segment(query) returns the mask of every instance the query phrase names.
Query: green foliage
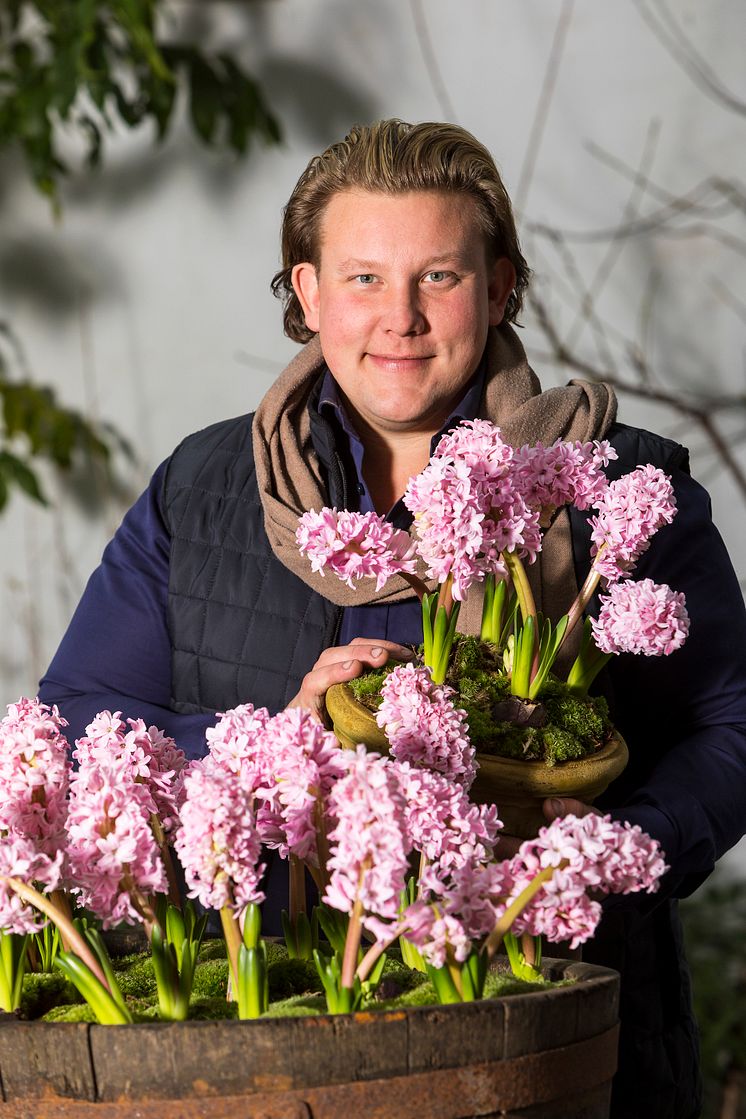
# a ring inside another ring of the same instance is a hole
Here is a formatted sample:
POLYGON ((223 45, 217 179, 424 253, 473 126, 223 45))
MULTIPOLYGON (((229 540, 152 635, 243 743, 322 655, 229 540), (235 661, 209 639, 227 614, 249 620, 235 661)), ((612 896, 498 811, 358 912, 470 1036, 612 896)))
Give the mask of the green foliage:
POLYGON ((0 149, 19 144, 34 184, 56 204, 60 177, 69 171, 58 150, 60 126, 77 133, 84 142, 86 165, 96 167, 101 161, 105 134, 122 125, 132 128, 150 121, 160 142, 168 133, 179 87, 186 89, 190 120, 197 135, 205 144, 225 143, 238 154, 245 153, 254 134, 271 143, 280 140, 279 126, 256 83, 228 54, 208 55, 198 45, 170 44, 161 35, 159 13, 165 6, 158 0, 8 0, 0 9, 0 149))
POLYGON ((37 474, 31 463, 32 459, 47 461, 62 471, 70 471, 74 465, 97 462, 108 470, 114 449, 119 449, 130 459, 134 456, 131 447, 111 426, 91 422, 78 412, 59 404, 53 389, 15 378, 14 371, 23 361, 8 325, 0 322, 0 511, 7 503, 12 491, 17 490, 38 503, 46 505, 47 501, 37 474))
POLYGON ((701 1060, 705 1087, 704 1119, 712 1119, 725 1114, 724 1099, 726 1087, 731 1091, 740 1084, 741 1109, 729 1111, 735 1118, 746 1111, 746 967, 743 947, 746 924, 746 880, 716 881, 680 904, 686 947, 692 978, 694 1008, 700 1031, 701 1060))

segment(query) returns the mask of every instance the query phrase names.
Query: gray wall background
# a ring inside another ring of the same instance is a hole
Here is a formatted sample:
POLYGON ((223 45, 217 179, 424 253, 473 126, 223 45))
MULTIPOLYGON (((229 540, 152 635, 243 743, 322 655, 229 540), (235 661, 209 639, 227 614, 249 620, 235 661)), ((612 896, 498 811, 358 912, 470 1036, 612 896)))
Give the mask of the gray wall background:
MULTIPOLYGON (((147 129, 111 138, 101 174, 73 176, 63 190, 64 215, 57 224, 12 157, 0 163, 0 307, 18 334, 32 375, 93 416, 113 422, 135 444, 136 464, 119 463, 118 486, 96 476, 46 482, 55 506, 45 512, 16 497, 0 519, 0 600, 4 625, 0 667, 5 702, 33 692, 104 545, 154 467, 185 434, 226 416, 250 410, 297 348, 281 334, 281 313, 267 286, 277 266, 280 211, 308 158, 355 123, 393 115, 409 120, 452 119, 472 130, 494 152, 519 212, 525 253, 535 270, 535 288, 565 346, 584 363, 637 389, 621 395, 621 418, 675 437, 692 447, 694 472, 711 490, 716 518, 742 580, 746 579, 746 495, 700 422, 640 393, 701 400, 743 472, 746 413, 735 406, 714 412, 707 401, 716 394, 744 395, 746 158, 743 7, 739 0, 624 0, 603 4, 588 0, 259 0, 247 3, 172 3, 165 13, 175 35, 197 32, 210 47, 235 50, 262 83, 286 133, 282 148, 255 149, 246 161, 200 150, 181 122, 159 150, 147 129)), ((524 340, 545 386, 576 375, 559 362, 535 314, 527 313, 524 340)))

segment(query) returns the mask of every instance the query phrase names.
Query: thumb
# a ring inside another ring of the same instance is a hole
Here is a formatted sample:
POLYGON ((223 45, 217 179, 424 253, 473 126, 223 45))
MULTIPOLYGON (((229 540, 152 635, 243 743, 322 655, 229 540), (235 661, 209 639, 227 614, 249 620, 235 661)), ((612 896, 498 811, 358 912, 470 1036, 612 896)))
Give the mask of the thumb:
POLYGON ((550 798, 545 800, 542 807, 545 818, 549 821, 571 815, 578 817, 582 817, 594 811, 592 807, 579 800, 572 798, 560 798, 550 798))

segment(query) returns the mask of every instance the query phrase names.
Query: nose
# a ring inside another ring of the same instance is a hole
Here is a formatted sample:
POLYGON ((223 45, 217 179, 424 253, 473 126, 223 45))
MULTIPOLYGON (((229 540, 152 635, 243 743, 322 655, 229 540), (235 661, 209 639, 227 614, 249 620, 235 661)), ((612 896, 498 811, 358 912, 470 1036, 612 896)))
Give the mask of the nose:
POLYGON ((426 321, 421 303, 421 293, 417 283, 403 282, 399 284, 391 284, 386 292, 382 318, 382 325, 386 331, 402 336, 422 334, 426 327, 426 321))

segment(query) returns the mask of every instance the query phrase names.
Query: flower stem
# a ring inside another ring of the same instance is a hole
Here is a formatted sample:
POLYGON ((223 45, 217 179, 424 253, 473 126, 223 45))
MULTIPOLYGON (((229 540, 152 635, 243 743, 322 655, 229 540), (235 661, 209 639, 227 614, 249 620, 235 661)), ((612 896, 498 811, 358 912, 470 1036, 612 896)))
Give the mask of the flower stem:
POLYGON ((58 927, 77 956, 86 964, 97 980, 111 996, 112 991, 96 957, 72 922, 50 899, 22 881, 13 877, 3 876, 2 880, 22 898, 43 913, 58 927))
MULTIPOLYGON (((234 914, 229 905, 224 905, 220 910, 220 915, 226 946, 234 992, 238 997, 238 966, 239 952, 242 942, 242 938, 238 923, 234 914)), ((232 993, 229 987, 228 996, 232 993)))
MULTIPOLYGON (((582 586, 568 613, 568 623, 560 647, 562 646, 580 619, 589 601, 596 589, 600 580, 600 575, 592 566, 582 586)), ((602 554, 600 549, 598 555, 602 554)))
POLYGON ((320 793, 318 793, 313 811, 318 862, 318 877, 315 881, 321 898, 329 881, 328 865, 330 857, 330 851, 325 822, 323 801, 320 793))
POLYGON ((401 578, 413 588, 421 603, 425 594, 429 594, 429 589, 426 583, 417 576, 406 572, 401 572, 401 578))
POLYGON ((350 918, 345 944, 342 967, 341 980, 341 987, 351 989, 354 985, 355 973, 362 932, 362 925, 363 905, 357 893, 350 918))
POLYGON ((536 622, 537 609, 526 571, 525 567, 515 552, 505 552, 501 553, 510 573, 515 591, 517 595, 522 617, 524 623, 532 616, 536 622))
POLYGON ((569 860, 562 859, 558 865, 547 867, 540 871, 524 890, 510 904, 496 924, 485 943, 485 950, 489 958, 492 958, 498 949, 506 932, 509 931, 514 921, 552 877, 556 871, 562 869, 568 865, 569 860))
POLYGON ((290 852, 289 859, 289 918, 294 928, 300 913, 306 914, 305 875, 305 867, 303 861, 290 852))

